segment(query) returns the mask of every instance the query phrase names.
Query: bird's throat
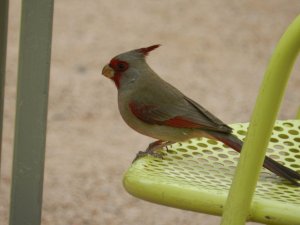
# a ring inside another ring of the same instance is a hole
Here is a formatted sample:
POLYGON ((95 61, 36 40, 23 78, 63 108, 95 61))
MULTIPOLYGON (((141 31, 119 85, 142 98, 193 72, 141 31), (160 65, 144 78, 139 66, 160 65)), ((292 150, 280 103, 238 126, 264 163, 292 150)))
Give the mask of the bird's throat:
POLYGON ((115 75, 111 78, 114 82, 118 90, 120 87, 120 82, 122 74, 120 73, 115 73, 115 75))

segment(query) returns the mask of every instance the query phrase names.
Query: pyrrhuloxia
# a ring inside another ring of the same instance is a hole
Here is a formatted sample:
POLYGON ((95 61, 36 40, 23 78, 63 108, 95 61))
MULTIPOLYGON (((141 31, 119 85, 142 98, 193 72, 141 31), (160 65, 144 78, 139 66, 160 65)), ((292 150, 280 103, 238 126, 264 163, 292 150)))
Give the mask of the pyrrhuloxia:
MULTIPOLYGON (((102 73, 105 76, 113 80, 118 90, 118 104, 119 110, 123 118, 128 125, 139 133, 152 137, 159 140, 150 144, 145 153, 148 154, 156 155, 155 150, 168 144, 176 142, 180 142, 197 137, 205 137, 219 141, 239 152, 241 151, 243 142, 232 134, 232 129, 197 103, 183 94, 174 87, 162 79, 150 68, 145 59, 149 52, 160 46, 154 45, 149 47, 137 49, 120 54, 111 59, 110 63, 103 68, 102 73)), ((300 174, 286 167, 266 156, 264 162, 264 167, 276 174, 285 178, 295 185, 299 185, 296 180, 300 180, 300 174)))

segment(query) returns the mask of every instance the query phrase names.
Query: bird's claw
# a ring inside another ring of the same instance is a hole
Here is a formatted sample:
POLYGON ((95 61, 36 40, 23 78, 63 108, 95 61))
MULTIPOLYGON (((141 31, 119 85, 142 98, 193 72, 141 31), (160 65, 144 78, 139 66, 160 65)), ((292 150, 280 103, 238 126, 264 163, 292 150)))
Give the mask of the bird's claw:
POLYGON ((146 151, 142 151, 138 152, 134 160, 132 161, 134 162, 138 159, 147 155, 150 155, 156 158, 164 159, 163 158, 163 156, 166 154, 161 151, 164 147, 165 148, 168 150, 168 146, 166 146, 175 142, 167 141, 157 140, 157 141, 150 143, 146 151))
POLYGON ((145 150, 147 151, 139 151, 136 156, 132 162, 133 163, 137 160, 148 155, 150 155, 156 158, 164 159, 163 158, 164 154, 165 155, 163 152, 149 151, 145 150))

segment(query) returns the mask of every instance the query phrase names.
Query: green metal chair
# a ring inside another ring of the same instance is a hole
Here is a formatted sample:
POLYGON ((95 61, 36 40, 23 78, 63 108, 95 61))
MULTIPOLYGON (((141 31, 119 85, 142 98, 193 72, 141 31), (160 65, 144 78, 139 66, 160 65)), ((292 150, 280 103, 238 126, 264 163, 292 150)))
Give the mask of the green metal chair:
POLYGON ((266 72, 256 103, 248 130, 248 124, 233 124, 234 133, 245 141, 241 156, 234 151, 218 142, 204 138, 200 139, 193 139, 187 142, 175 144, 162 151, 167 155, 162 159, 149 156, 137 160, 128 170, 124 176, 124 187, 130 194, 145 200, 173 207, 216 215, 223 215, 221 225, 241 225, 248 221, 254 221, 268 224, 287 225, 293 225, 300 224, 300 188, 293 186, 265 169, 261 170, 266 149, 268 155, 300 173, 300 114, 296 120, 275 121, 284 92, 292 67, 300 48, 300 15, 288 28, 278 44, 266 72))

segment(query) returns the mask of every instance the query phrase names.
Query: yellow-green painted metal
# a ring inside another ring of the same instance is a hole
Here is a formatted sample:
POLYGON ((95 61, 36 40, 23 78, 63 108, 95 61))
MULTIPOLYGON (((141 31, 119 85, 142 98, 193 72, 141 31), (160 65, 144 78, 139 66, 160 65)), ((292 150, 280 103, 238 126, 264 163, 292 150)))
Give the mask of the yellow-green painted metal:
POLYGON ((10 225, 40 225, 41 219, 44 162, 45 156, 46 127, 47 113, 50 63, 52 29, 53 7, 53 0, 22 0, 22 7, 19 58, 16 111, 15 133, 14 146, 13 166, 10 211, 10 225))
POLYGON ((296 119, 300 119, 300 106, 296 115, 296 119))
POLYGON ((273 54, 268 66, 256 103, 252 116, 248 133, 242 152, 241 156, 229 194, 221 224, 224 225, 244 225, 249 213, 252 197, 255 190, 257 180, 263 161, 266 149, 285 89, 288 80, 295 60, 296 59, 300 49, 300 16, 298 16, 288 28, 280 40, 273 54))
MULTIPOLYGON (((129 168, 125 175, 123 180, 124 186, 128 192, 135 196, 145 200, 173 207, 216 215, 222 215, 227 197, 239 158, 239 154, 231 148, 226 147, 223 143, 203 138, 201 139, 192 139, 189 141, 168 146, 168 150, 163 151, 164 155, 163 159, 155 158, 150 156, 139 159, 129 168)), ((300 202, 299 187, 290 185, 289 182, 273 174, 269 170, 263 169, 260 175, 250 211, 247 216, 248 220, 269 224, 278 225, 292 225, 299 224, 300 218, 299 210, 300 206, 300 202)), ((277 121, 273 131, 272 137, 269 143, 267 154, 272 158, 299 172, 300 172, 300 120, 289 120, 285 121, 277 121)), ((244 139, 249 124, 232 124, 234 134, 240 138, 244 139)))
MULTIPOLYGON (((9 5, 8 0, 1 0, 0 3, 0 169, 1 167, 2 137, 3 121, 3 117, 4 97, 4 91, 6 62, 6 58, 7 40, 8 17, 8 7, 9 5)), ((0 177, 1 175, 1 169, 0 171, 0 177)))

